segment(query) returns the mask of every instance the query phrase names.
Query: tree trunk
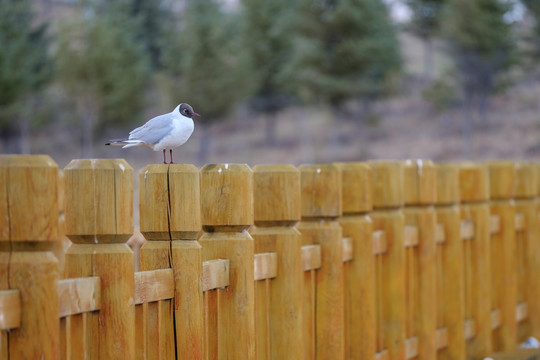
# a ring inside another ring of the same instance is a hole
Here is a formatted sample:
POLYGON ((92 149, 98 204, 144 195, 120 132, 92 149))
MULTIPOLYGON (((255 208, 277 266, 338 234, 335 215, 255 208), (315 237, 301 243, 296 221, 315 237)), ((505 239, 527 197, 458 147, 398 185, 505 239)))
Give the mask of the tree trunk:
POLYGON ((84 96, 79 96, 76 103, 77 112, 79 117, 81 121, 82 137, 82 153, 83 157, 89 158, 93 157, 93 135, 95 120, 96 108, 95 110, 93 102, 88 99, 84 96))
POLYGON ((433 42, 431 38, 429 37, 425 37, 423 38, 424 48, 424 79, 427 84, 431 81, 433 74, 433 42))

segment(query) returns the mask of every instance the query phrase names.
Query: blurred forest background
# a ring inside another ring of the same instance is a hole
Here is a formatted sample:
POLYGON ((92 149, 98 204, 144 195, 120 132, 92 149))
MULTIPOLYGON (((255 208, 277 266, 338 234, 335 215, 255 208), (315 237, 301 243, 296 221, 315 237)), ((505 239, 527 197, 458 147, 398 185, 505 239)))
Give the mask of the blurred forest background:
POLYGON ((180 102, 189 102, 200 115, 192 138, 175 152, 175 161, 200 165, 211 162, 294 163, 364 160, 370 158, 426 157, 439 161, 488 158, 539 159, 540 146, 540 2, 536 0, 79 0, 0 0, 0 146, 2 153, 48 153, 63 167, 70 159, 85 157, 123 157, 136 167, 161 160, 161 154, 146 148, 124 150, 103 146, 107 139, 126 136, 128 131, 154 116, 171 111, 180 102))

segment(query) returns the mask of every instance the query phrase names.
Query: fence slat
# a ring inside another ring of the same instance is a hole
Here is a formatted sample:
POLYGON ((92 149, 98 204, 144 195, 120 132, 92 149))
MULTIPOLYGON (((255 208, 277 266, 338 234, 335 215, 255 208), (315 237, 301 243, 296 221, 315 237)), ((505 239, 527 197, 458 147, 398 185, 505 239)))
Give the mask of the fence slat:
POLYGON ((301 258, 303 271, 307 271, 319 269, 321 266, 321 249, 320 245, 305 245, 301 247, 301 258))
POLYGON ((64 317, 81 313, 99 310, 101 306, 101 289, 100 291, 101 282, 99 277, 85 277, 87 278, 64 279, 59 281, 58 285, 59 307, 59 317, 64 317))
POLYGON ((214 260, 204 261, 202 267, 202 291, 204 292, 229 286, 230 266, 230 260, 218 259, 214 260))
POLYGON ((174 277, 172 269, 160 269, 156 270, 151 270, 135 272, 135 304, 147 303, 174 298, 174 277))
POLYGON ((254 280, 257 281, 267 279, 275 278, 277 275, 277 254, 274 252, 268 252, 266 253, 259 253, 255 254, 254 259, 254 280))
POLYGON ((20 292, 17 290, 0 290, 0 330, 7 330, 17 328, 21 325, 21 311, 20 292))
POLYGON ((372 240, 373 244, 373 254, 376 255, 384 254, 387 250, 387 248, 386 233, 382 230, 378 230, 373 232, 372 240))

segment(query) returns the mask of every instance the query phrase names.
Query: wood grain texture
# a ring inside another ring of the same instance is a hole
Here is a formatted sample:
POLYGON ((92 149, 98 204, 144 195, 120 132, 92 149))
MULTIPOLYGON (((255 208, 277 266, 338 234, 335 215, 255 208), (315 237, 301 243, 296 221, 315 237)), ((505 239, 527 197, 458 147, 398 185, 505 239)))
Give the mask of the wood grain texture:
POLYGON ((532 198, 536 196, 538 188, 537 168, 537 164, 530 162, 515 162, 516 176, 516 183, 515 198, 532 198))
POLYGON ((200 169, 201 183, 201 200, 202 222, 204 228, 213 231, 213 230, 220 231, 219 227, 234 227, 234 231, 240 231, 249 227, 253 222, 253 188, 252 171, 246 164, 209 164, 200 169))
POLYGON ((172 269, 159 269, 157 270, 151 270, 136 272, 135 274, 135 304, 149 303, 174 298, 174 278, 172 269))
POLYGON ((404 201, 406 205, 428 205, 434 203, 436 196, 436 174, 433 162, 431 160, 419 159, 412 159, 410 160, 406 160, 403 165, 404 177, 404 201))
POLYGON ((373 207, 373 202, 372 179, 371 169, 367 163, 359 162, 342 162, 340 163, 334 163, 339 169, 341 173, 342 193, 342 210, 344 214, 362 214, 371 211, 373 207))
POLYGON ((302 267, 303 271, 307 271, 319 269, 321 265, 321 249, 320 245, 305 245, 301 247, 301 255, 302 267))
POLYGON ((373 254, 376 255, 384 254, 387 250, 386 232, 382 231, 383 230, 378 230, 373 232, 372 238, 373 246, 373 254))
POLYGON ((489 178, 487 165, 469 162, 459 164, 459 176, 460 198, 461 202, 465 203, 480 202, 489 200, 489 178))
POLYGON ((404 182, 403 166, 402 162, 396 161, 369 161, 368 163, 372 170, 373 207, 377 209, 380 208, 393 208, 402 206, 404 202, 403 186, 404 182))
POLYGON ((17 290, 0 290, 0 314, 3 314, 0 317, 0 330, 7 330, 17 328, 21 325, 21 309, 20 292, 17 290))
POLYGON ((200 202, 200 186, 199 171, 195 166, 187 164, 156 164, 147 166, 139 172, 140 230, 147 240, 178 240, 185 239, 194 240, 201 227, 200 202))
POLYGON ((341 174, 337 166, 329 164, 315 164, 311 165, 300 165, 299 168, 301 176, 301 214, 302 218, 329 218, 341 216, 342 208, 341 174))
POLYGON ((125 243, 131 236, 133 232, 133 169, 124 159, 83 159, 81 160, 73 160, 64 168, 65 184, 66 189, 65 196, 66 234, 74 243, 125 243))
POLYGON ((101 311, 70 317, 71 332, 79 337, 79 341, 71 344, 71 352, 80 356, 96 356, 103 359, 131 359, 135 357, 135 341, 134 274, 134 256, 130 248, 124 243, 132 233, 133 193, 133 177, 132 168, 123 160, 73 160, 64 170, 66 185, 66 222, 67 234, 74 243, 66 252, 65 263, 65 275, 69 278, 97 276, 101 281, 101 311))
POLYGON ((435 202, 439 205, 453 205, 459 203, 460 199, 459 176, 459 167, 452 163, 437 163, 433 166, 435 167, 436 185, 436 193, 435 202))
POLYGON ((229 278, 230 270, 230 260, 219 259, 217 260, 212 260, 204 261, 202 265, 202 275, 203 291, 207 291, 222 288, 229 286, 230 282, 229 278))
POLYGON ((258 253, 254 255, 254 280, 257 281, 275 278, 277 275, 277 252, 265 252, 263 253, 258 253))
POLYGON ((59 312, 59 317, 64 317, 77 314, 99 310, 101 307, 100 281, 99 277, 87 277, 85 278, 63 279, 58 282, 59 312))
POLYGON ((493 161, 487 162, 487 166, 489 174, 489 183, 490 199, 493 200, 514 198, 516 191, 516 168, 514 163, 509 161, 493 161))

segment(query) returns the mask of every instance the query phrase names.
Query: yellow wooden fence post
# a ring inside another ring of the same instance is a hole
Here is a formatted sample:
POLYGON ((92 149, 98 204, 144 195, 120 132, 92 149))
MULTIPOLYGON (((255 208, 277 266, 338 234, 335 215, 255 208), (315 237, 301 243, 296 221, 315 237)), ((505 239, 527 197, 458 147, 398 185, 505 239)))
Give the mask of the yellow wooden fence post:
POLYGON ((208 309, 207 311, 217 311, 217 328, 206 329, 212 336, 206 345, 209 358, 216 359, 255 359, 254 274, 254 241, 246 230, 253 224, 253 194, 252 171, 246 164, 208 164, 201 169, 201 199, 202 221, 204 233, 199 240, 202 247, 203 260, 226 259, 230 260, 229 285, 226 289, 217 289, 216 309, 208 309))
POLYGON ((58 238, 58 212, 57 197, 58 167, 49 156, 0 155, 0 290, 15 289, 19 290, 20 306, 20 326, 7 332, 0 332, 0 359, 56 359, 59 355, 59 311, 57 285, 59 277, 57 260, 51 251, 58 238))
POLYGON ((87 313, 71 316, 66 319, 71 330, 66 341, 67 355, 103 359, 135 359, 134 298, 134 259, 132 251, 125 243, 131 235, 133 230, 133 171, 130 165, 123 160, 111 159, 85 159, 71 161, 64 170, 65 182, 65 200, 66 234, 73 243, 67 251, 65 259, 65 275, 70 278, 94 276, 100 277, 101 291, 101 306, 99 312, 87 313))
POLYGON ((365 163, 351 163, 336 163, 340 170, 342 183, 342 198, 343 216, 339 218, 339 223, 342 227, 343 237, 351 239, 352 249, 352 259, 345 261, 344 277, 345 355, 345 359, 372 359, 376 354, 375 343, 375 268, 372 237, 373 231, 373 223, 368 213, 372 210, 371 168, 365 163))
POLYGON ((393 161, 369 161, 372 171, 373 201, 374 210, 371 214, 374 230, 385 232, 385 251, 379 251, 376 260, 376 288, 377 318, 377 352, 387 351, 390 360, 405 359, 405 302, 406 298, 405 277, 404 219, 402 208, 404 203, 403 188, 403 166, 401 162, 393 161))
POLYGON ((255 225, 250 232, 255 244, 255 253, 276 253, 277 259, 276 278, 256 281, 256 309, 257 359, 302 359, 303 355, 302 317, 303 279, 301 256, 301 236, 294 226, 300 219, 300 173, 293 165, 258 165, 253 168, 254 194, 254 215, 255 225))
POLYGON ((436 319, 437 309, 435 240, 436 222, 436 216, 433 205, 436 194, 436 177, 433 163, 429 160, 416 159, 405 161, 404 166, 404 193, 405 207, 403 211, 405 218, 405 231, 406 290, 406 332, 407 358, 414 356, 414 341, 418 341, 417 351, 418 359, 434 359, 436 355, 436 319))
POLYGON ((343 253, 342 230, 336 219, 342 214, 341 199, 341 176, 338 168, 333 165, 301 165, 299 169, 301 174, 301 210, 302 220, 297 226, 302 235, 302 245, 319 245, 321 250, 321 267, 314 272, 306 272, 304 291, 305 295, 304 308, 305 340, 306 358, 327 359, 341 359, 344 355, 343 268, 343 253))
POLYGON ((467 355, 474 359, 482 359, 489 356, 492 352, 491 329, 491 308, 490 223, 489 206, 487 202, 489 198, 489 181, 487 168, 484 164, 464 163, 459 166, 461 211, 462 224, 464 224, 463 245, 465 289, 465 320, 467 344, 467 355))
POLYGON ((435 210, 437 218, 438 230, 436 235, 437 249, 437 319, 438 349, 437 360, 464 360, 466 355, 465 350, 464 323, 464 297, 463 258, 460 219, 460 210, 458 204, 460 200, 459 183, 459 168, 453 164, 435 164, 437 193, 435 210))
POLYGON ((491 271, 492 280, 491 284, 492 290, 491 304, 492 318, 492 341, 493 351, 509 351, 516 349, 517 334, 516 311, 517 280, 516 273, 516 240, 515 221, 516 209, 514 201, 515 187, 515 167, 513 163, 508 161, 488 162, 490 186, 491 242, 490 240, 491 254, 491 271))
POLYGON ((516 210, 516 219, 522 224, 516 224, 516 243, 518 274, 517 300, 518 306, 516 314, 519 320, 518 331, 518 341, 522 341, 532 335, 540 339, 540 229, 538 212, 536 208, 535 197, 537 189, 537 173, 535 163, 516 163, 516 192, 515 196, 516 210))
POLYGON ((140 249, 140 271, 173 268, 175 287, 175 299, 154 302, 137 307, 137 319, 147 322, 147 326, 136 330, 148 329, 136 346, 142 350, 137 352, 139 357, 166 359, 174 358, 175 354, 183 359, 203 359, 203 323, 201 279, 202 275, 202 262, 201 247, 196 239, 201 228, 200 211, 200 185, 198 169, 194 165, 173 164, 169 165, 150 165, 142 169, 139 174, 140 230, 147 240, 140 249))

